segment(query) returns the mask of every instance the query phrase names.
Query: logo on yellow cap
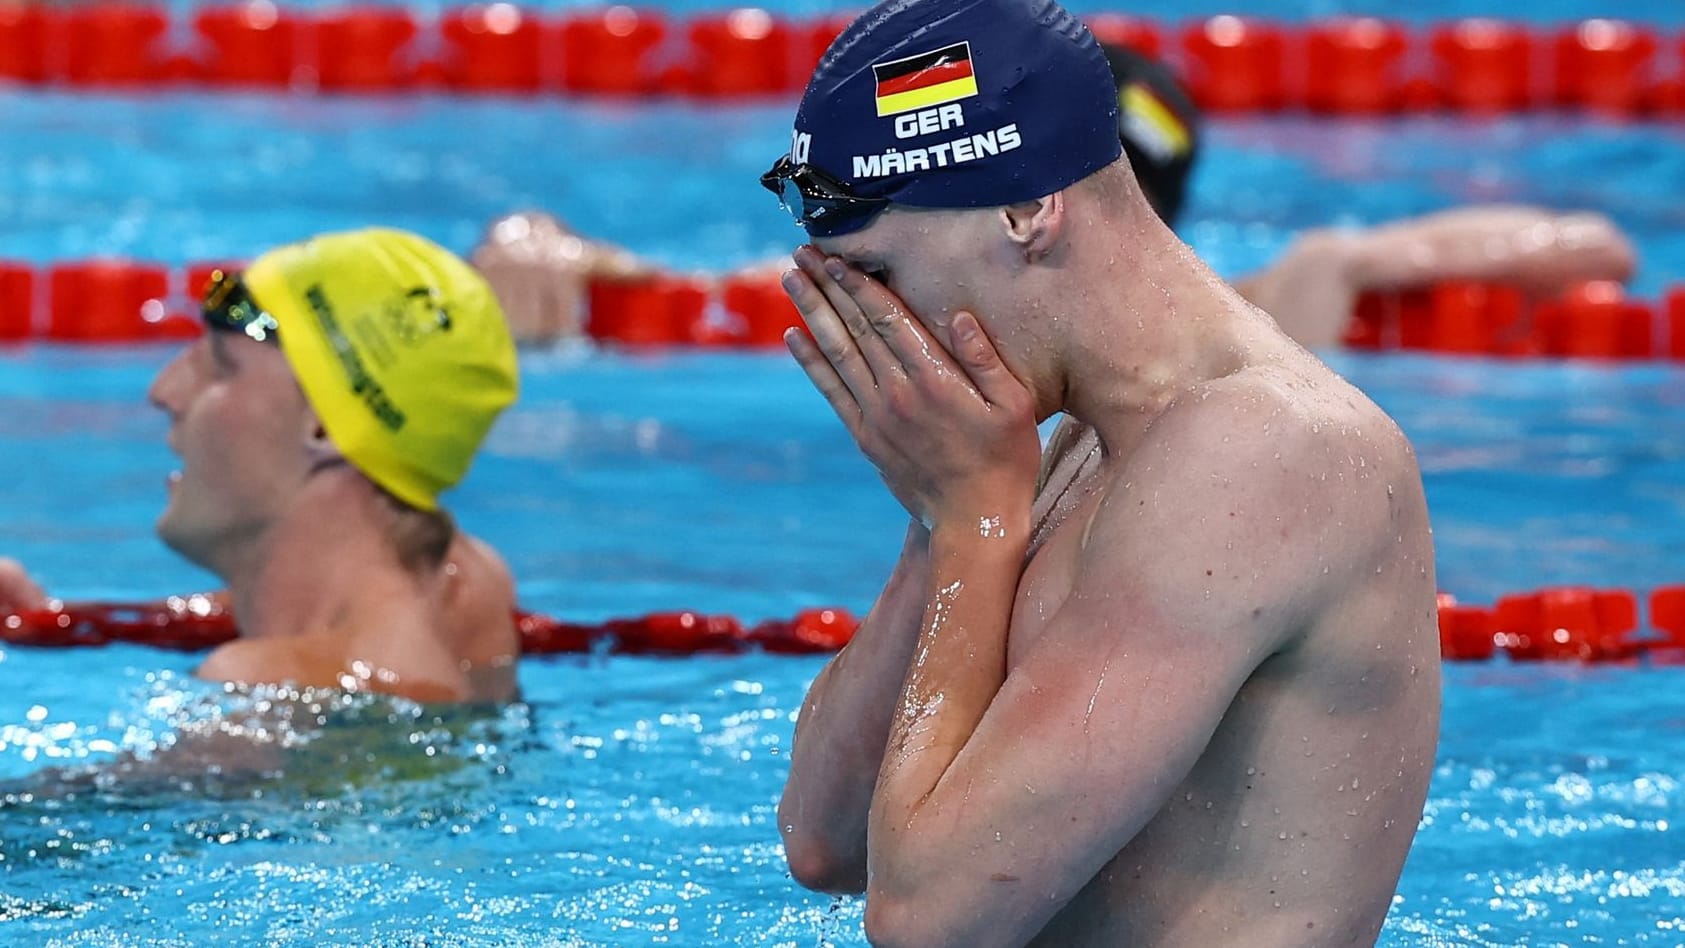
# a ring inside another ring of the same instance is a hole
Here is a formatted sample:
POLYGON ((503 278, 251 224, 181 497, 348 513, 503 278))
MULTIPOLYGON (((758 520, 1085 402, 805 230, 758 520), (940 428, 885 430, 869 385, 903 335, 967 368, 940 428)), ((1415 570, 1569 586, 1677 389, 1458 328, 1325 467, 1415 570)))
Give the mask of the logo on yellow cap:
POLYGON ((393 335, 408 345, 415 346, 451 329, 452 321, 448 306, 437 289, 429 286, 413 288, 390 304, 385 311, 386 320, 393 335))

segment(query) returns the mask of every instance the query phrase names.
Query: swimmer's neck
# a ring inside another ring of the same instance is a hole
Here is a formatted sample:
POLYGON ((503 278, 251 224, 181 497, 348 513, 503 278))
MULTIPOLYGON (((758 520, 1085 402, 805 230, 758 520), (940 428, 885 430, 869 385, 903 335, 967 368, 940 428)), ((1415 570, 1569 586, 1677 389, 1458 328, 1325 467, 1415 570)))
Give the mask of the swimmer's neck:
POLYGON ((1098 228, 1074 245, 1071 273, 1092 275, 1087 281, 1065 279, 1061 311, 1081 314, 1061 336, 1055 369, 1059 404, 1054 407, 1095 428, 1107 453, 1127 450, 1171 402, 1202 383, 1231 374, 1260 361, 1279 358, 1294 346, 1273 329, 1273 323, 1224 282, 1143 203, 1138 214, 1115 226, 1098 228))
POLYGON ((351 633, 387 620, 426 595, 427 579, 406 570, 386 533, 390 515, 373 485, 352 469, 344 465, 312 475, 283 515, 233 557, 223 576, 242 638, 292 637, 331 632, 351 633))

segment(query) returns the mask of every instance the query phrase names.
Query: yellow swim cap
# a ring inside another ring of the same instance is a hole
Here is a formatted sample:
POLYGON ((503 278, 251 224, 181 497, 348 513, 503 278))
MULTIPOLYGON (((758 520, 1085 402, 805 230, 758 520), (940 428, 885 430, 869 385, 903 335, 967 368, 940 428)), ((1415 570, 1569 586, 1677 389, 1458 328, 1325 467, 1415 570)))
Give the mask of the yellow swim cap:
POLYGON ((368 478, 406 503, 422 510, 436 510, 438 493, 460 481, 497 415, 516 398, 517 356, 502 311, 485 280, 463 260, 421 236, 388 228, 326 234, 264 253, 244 271, 243 279, 254 301, 278 321, 281 346, 307 398, 339 451, 368 478))

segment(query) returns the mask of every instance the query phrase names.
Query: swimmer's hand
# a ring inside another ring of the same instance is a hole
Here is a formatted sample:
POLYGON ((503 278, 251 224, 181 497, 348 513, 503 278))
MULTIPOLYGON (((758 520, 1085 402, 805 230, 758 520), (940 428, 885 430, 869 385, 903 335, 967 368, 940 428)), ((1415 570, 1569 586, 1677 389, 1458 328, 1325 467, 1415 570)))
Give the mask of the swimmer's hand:
POLYGON ((0 612, 15 612, 19 610, 46 608, 49 599, 42 589, 29 575, 22 564, 13 559, 0 557, 0 612))
POLYGON ((792 328, 784 337, 792 353, 909 514, 925 523, 992 523, 991 531, 1026 529, 1040 458, 1033 397, 1024 384, 1010 372, 973 314, 957 313, 949 328, 951 352, 936 340, 889 289, 838 258, 827 258, 810 246, 796 251, 797 269, 785 273, 784 286, 813 335, 792 328))

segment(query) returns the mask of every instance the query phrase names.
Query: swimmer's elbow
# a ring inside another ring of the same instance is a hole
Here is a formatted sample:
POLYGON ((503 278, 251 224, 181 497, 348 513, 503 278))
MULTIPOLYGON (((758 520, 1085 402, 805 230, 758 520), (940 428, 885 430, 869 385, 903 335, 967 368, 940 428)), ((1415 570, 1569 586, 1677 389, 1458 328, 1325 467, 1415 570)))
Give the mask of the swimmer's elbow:
POLYGON ((829 894, 855 895, 865 891, 865 868, 863 859, 856 859, 828 840, 814 833, 793 829, 785 834, 785 851, 787 865, 792 876, 799 884, 808 889, 829 894))
POLYGON ((991 945, 1020 944, 1009 932, 1000 928, 982 932, 974 915, 966 918, 952 917, 941 911, 930 901, 917 897, 902 896, 892 897, 881 890, 868 893, 864 915, 864 927, 868 942, 876 948, 939 948, 943 946, 964 946, 968 948, 986 948, 991 945))
POLYGON ((897 946, 921 946, 935 943, 920 939, 914 928, 918 920, 917 915, 911 911, 905 900, 892 899, 881 893, 868 896, 864 914, 864 929, 869 943, 877 948, 893 948, 897 946))
POLYGON ((1572 223, 1564 227, 1567 237, 1563 242, 1583 271, 1584 278, 1627 282, 1634 274, 1637 264, 1636 252, 1628 237, 1610 220, 1601 214, 1588 213, 1574 216, 1572 223))

